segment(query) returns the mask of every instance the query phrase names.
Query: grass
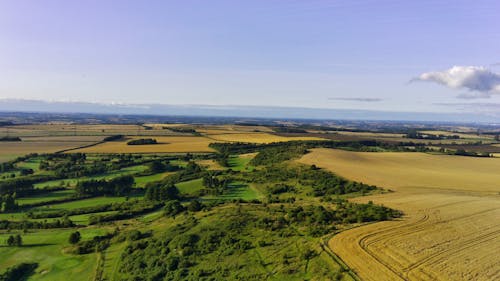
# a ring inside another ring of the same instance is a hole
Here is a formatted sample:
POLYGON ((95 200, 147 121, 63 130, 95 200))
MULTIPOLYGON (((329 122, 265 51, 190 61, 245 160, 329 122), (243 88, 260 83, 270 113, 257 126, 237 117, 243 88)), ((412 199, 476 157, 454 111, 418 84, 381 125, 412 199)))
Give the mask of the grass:
POLYGON ((99 175, 68 179, 64 179, 49 181, 35 184, 34 187, 37 188, 64 186, 70 185, 71 186, 75 186, 78 181, 90 180, 111 179, 119 176, 128 175, 132 175, 136 173, 142 172, 146 170, 148 166, 142 165, 133 166, 124 168, 120 170, 112 171, 99 175))
POLYGON ((203 198, 211 200, 215 199, 228 200, 240 199, 247 200, 262 199, 262 194, 258 190, 251 186, 245 183, 241 182, 231 182, 228 187, 223 194, 215 196, 206 196, 203 198))
POLYGON ((235 155, 231 155, 228 160, 228 164, 229 168, 235 171, 253 171, 255 167, 250 165, 249 164, 249 163, 253 158, 257 154, 253 153, 251 154, 235 155))
MULTIPOLYGON (((63 253, 63 248, 69 246, 68 241, 69 234, 76 230, 70 229, 58 229, 54 230, 49 230, 31 231, 25 235, 19 232, 5 233, 0 233, 0 242, 5 241, 9 235, 20 233, 23 239, 23 247, 12 247, 0 246, 0 272, 9 267, 22 262, 35 262, 40 263, 35 274, 28 279, 33 280, 51 280, 49 281, 68 280, 87 280, 93 275, 93 271, 95 267, 96 258, 96 254, 80 255, 71 255, 63 253)), ((106 233, 106 229, 89 228, 85 229, 79 229, 83 240, 88 240, 97 235, 102 235, 106 233)))
POLYGON ((136 187, 145 187, 146 184, 150 182, 159 181, 161 180, 168 175, 172 173, 169 172, 162 172, 164 173, 160 173, 146 176, 142 176, 134 177, 136 187))
POLYGON ((50 192, 51 193, 42 194, 30 197, 25 197, 16 199, 16 202, 20 205, 30 204, 42 202, 52 200, 66 198, 71 196, 75 194, 74 190, 68 189, 70 190, 65 190, 50 192))
POLYGON ((181 194, 186 195, 194 194, 196 192, 204 188, 202 179, 200 178, 201 179, 196 179, 176 184, 176 186, 181 194))
POLYGON ((20 169, 21 168, 31 169, 36 172, 39 171, 40 159, 34 158, 30 158, 25 161, 17 163, 17 165, 20 169))
POLYGON ((89 207, 101 205, 115 203, 124 202, 128 199, 125 197, 98 197, 94 198, 80 200, 63 203, 43 206, 31 209, 34 211, 50 211, 69 210, 73 210, 73 209, 89 207))

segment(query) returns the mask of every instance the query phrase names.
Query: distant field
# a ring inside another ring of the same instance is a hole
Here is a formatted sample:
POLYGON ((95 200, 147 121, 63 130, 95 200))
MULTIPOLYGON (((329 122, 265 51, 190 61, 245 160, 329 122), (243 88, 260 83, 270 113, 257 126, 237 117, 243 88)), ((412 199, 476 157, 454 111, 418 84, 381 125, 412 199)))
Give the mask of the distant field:
POLYGON ((0 129, 0 136, 13 135, 22 137, 65 136, 105 136, 121 134, 122 135, 176 135, 178 134, 162 127, 151 127, 135 125, 123 124, 76 125, 70 124, 35 124, 33 125, 20 125, 4 127, 0 129))
POLYGON ((371 201, 404 211, 405 215, 404 219, 367 225, 342 232, 331 239, 328 245, 364 280, 500 280, 500 274, 498 270, 500 243, 500 226, 497 221, 500 216, 500 172, 500 158, 481 158, 415 153, 374 153, 354 152, 326 149, 315 149, 312 153, 305 155, 300 162, 326 168, 347 178, 392 189, 396 192, 352 199, 356 202, 371 201))
POLYGON ((95 141, 72 141, 50 140, 42 140, 38 141, 32 140, 34 141, 8 142, 0 142, 0 161, 8 161, 16 158, 30 153, 52 153, 57 151, 69 149, 83 146, 92 144, 95 141))
POLYGON ((227 134, 218 134, 210 135, 210 139, 211 138, 218 141, 233 142, 240 142, 261 143, 267 143, 288 141, 297 140, 323 140, 322 138, 314 137, 286 137, 265 133, 229 133, 227 134))
POLYGON ((207 146, 214 141, 208 138, 195 136, 174 136, 170 137, 160 136, 151 136, 158 141, 158 144, 150 145, 127 145, 127 142, 133 139, 139 139, 139 137, 133 137, 126 140, 120 141, 107 142, 96 146, 70 151, 73 152, 96 153, 169 153, 204 152, 213 152, 213 150, 207 146))
POLYGON ((315 149, 313 153, 305 155, 300 161, 306 163, 318 163, 347 178, 378 185, 397 190, 402 187, 418 187, 461 190, 498 192, 500 180, 500 159, 443 155, 434 155, 422 153, 403 153, 381 152, 376 153, 366 152, 352 152, 340 150, 320 149, 315 149))

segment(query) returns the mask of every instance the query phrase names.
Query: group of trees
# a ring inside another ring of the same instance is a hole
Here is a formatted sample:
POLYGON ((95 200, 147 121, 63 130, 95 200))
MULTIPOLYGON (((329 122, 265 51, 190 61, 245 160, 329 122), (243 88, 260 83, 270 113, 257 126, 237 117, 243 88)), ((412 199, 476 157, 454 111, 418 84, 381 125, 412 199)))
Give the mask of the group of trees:
POLYGON ((421 133, 416 130, 411 130, 406 134, 406 138, 415 139, 434 140, 445 140, 456 139, 460 139, 460 135, 447 135, 439 134, 421 133))
POLYGON ((19 247, 22 246, 22 239, 21 235, 17 234, 18 235, 10 235, 6 241, 6 244, 9 246, 15 246, 19 247))
POLYGON ((15 194, 6 194, 2 196, 0 196, 0 212, 3 213, 15 210, 19 207, 18 206, 15 200, 15 194))
POLYGON ((21 263, 14 266, 8 268, 4 273, 0 274, 0 281, 14 281, 25 280, 29 275, 33 274, 34 270, 38 267, 38 263, 21 263))
POLYGON ((127 145, 146 145, 157 144, 157 140, 156 139, 148 138, 146 139, 138 139, 132 140, 127 142, 127 145))
POLYGON ((178 199, 179 197, 179 191, 175 185, 173 183, 169 182, 170 183, 156 183, 148 185, 148 186, 145 193, 145 199, 149 201, 164 201, 178 199))
POLYGON ((104 195, 115 196, 123 196, 129 194, 132 189, 134 182, 133 176, 127 175, 118 177, 108 180, 96 180, 82 181, 78 182, 75 188, 77 194, 82 195, 100 196, 104 195))

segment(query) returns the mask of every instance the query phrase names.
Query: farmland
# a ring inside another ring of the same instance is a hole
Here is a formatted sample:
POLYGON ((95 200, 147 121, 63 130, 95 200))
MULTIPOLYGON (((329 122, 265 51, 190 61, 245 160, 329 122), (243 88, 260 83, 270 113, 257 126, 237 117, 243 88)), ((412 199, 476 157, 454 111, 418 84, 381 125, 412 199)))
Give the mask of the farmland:
MULTIPOLYGON (((498 216, 498 174, 500 159, 484 154, 497 144, 491 135, 462 132, 459 141, 475 143, 452 144, 450 140, 413 140, 400 133, 329 131, 322 128, 304 129, 257 125, 219 125, 147 123, 143 125, 107 124, 94 125, 56 123, 3 127, 5 135, 21 137, 21 141, 3 142, 5 157, 0 175, 1 208, 0 217, 0 273, 24 262, 37 264, 33 272, 26 272, 29 280, 135 280, 145 278, 200 280, 206 277, 218 280, 251 280, 257 278, 273 280, 372 280, 408 279, 489 279, 497 277, 496 260, 490 258, 496 249, 498 226, 492 218, 498 216), (81 237, 70 243, 76 231, 81 237), (462 156, 454 156, 459 148, 462 156)), ((441 129, 425 133, 445 135, 441 129)))
POLYGON ((500 167, 500 158, 479 158, 417 153, 372 153, 322 149, 318 149, 304 156, 300 162, 326 168, 349 179, 380 185, 396 192, 353 199, 354 203, 371 201, 401 210, 406 214, 402 220, 378 223, 351 229, 334 236, 329 242, 329 246, 351 267, 365 280, 494 280, 499 278, 497 255, 500 229, 496 219, 500 216, 500 199, 498 198, 500 177, 497 172, 500 167))
MULTIPOLYGON (((398 216, 397 212, 381 206, 349 203, 331 198, 317 206, 318 196, 330 194, 352 194, 375 191, 376 187, 345 181, 329 173, 285 161, 296 154, 282 156, 266 151, 270 148, 285 152, 289 145, 294 152, 311 140, 321 140, 315 137, 284 137, 271 134, 269 129, 260 126, 261 133, 246 126, 223 126, 196 131, 184 125, 162 127, 158 125, 145 126, 94 126, 57 124, 39 127, 26 125, 9 129, 9 135, 18 130, 23 139, 19 143, 33 148, 28 155, 23 154, 2 164, 0 228, 1 254, 0 272, 18 266, 23 262, 37 264, 33 272, 26 272, 30 280, 104 280, 133 280, 141 270, 136 268, 142 252, 136 252, 137 243, 169 243, 168 237, 175 234, 181 241, 188 236, 187 244, 169 244, 170 252, 152 254, 143 262, 149 269, 143 276, 160 270, 165 278, 178 279, 186 274, 194 281, 207 274, 217 279, 247 279, 253 276, 266 276, 273 272, 273 280, 315 278, 352 280, 352 274, 320 247, 321 236, 357 221, 386 220, 398 216), (185 265, 165 268, 154 259, 178 260, 185 265), (69 144, 47 152, 38 144, 45 142, 56 144, 61 141, 69 144), (157 143, 128 145, 129 140, 152 138, 157 143), (227 143, 234 153, 224 154, 213 143, 227 143), (238 145, 242 141, 248 142, 252 151, 239 152, 238 145), (218 271, 213 271, 211 261, 216 255, 221 258, 218 271), (211 241, 208 247, 188 237, 211 241), (80 238, 75 243, 68 240, 77 231, 80 238), (178 233, 178 226, 187 229, 186 236, 178 233), (126 133, 110 140, 103 139, 120 133, 126 133), (148 135, 152 131, 161 131, 164 135, 148 135), (239 224, 235 226, 230 218, 239 218, 239 224), (336 187, 324 185, 329 181, 336 182, 336 187), (140 135, 132 135, 135 129, 140 135), (267 156, 257 157, 261 153, 267 156)), ((156 248, 145 248, 144 252, 154 252, 156 248)))

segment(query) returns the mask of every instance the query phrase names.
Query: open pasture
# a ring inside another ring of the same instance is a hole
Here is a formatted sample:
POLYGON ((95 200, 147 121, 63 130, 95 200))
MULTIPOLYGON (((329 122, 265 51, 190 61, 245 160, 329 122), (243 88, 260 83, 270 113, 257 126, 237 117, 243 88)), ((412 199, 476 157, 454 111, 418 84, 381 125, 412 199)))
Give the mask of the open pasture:
MULTIPOLYGON (((65 280, 89 280, 89 276, 93 276, 97 259, 97 254, 93 253, 85 255, 72 255, 64 253, 62 247, 69 247, 68 238, 69 234, 75 230, 71 229, 55 229, 53 230, 42 230, 30 231, 22 236, 24 244, 21 251, 16 247, 1 247, 0 264, 2 269, 12 266, 21 262, 35 262, 39 263, 34 275, 30 276, 29 280, 48 280, 52 281, 65 280)), ((106 229, 89 228, 79 230, 83 240, 89 240, 96 235, 102 235, 106 233, 106 229)), ((15 232, 8 233, 2 232, 0 235, 0 241, 6 240, 9 235, 15 234, 15 232)))
POLYGON ((500 276, 498 251, 500 251, 500 226, 497 221, 500 216, 500 175, 497 171, 500 167, 500 158, 482 158, 424 154, 420 153, 375 153, 355 152, 327 149, 316 149, 299 160, 303 163, 316 165, 330 170, 346 178, 396 190, 392 193, 380 194, 353 199, 356 203, 370 201, 403 211, 405 215, 404 219, 367 225, 342 232, 334 236, 329 242, 330 248, 346 262, 364 280, 498 280, 500 276))

